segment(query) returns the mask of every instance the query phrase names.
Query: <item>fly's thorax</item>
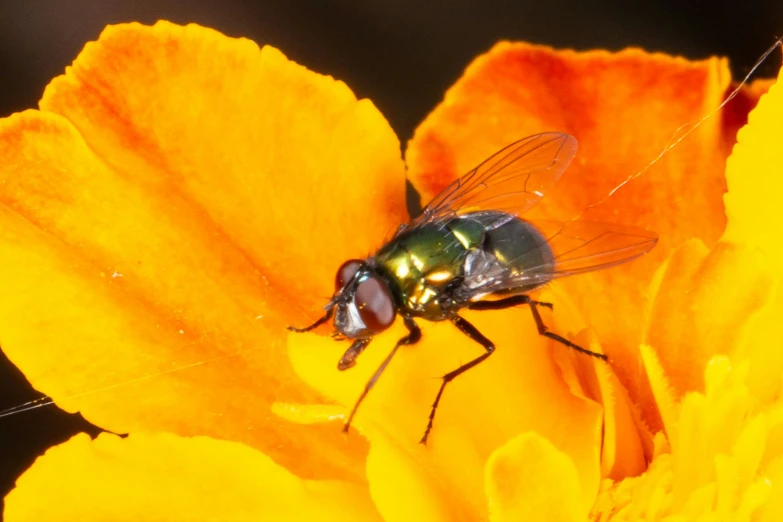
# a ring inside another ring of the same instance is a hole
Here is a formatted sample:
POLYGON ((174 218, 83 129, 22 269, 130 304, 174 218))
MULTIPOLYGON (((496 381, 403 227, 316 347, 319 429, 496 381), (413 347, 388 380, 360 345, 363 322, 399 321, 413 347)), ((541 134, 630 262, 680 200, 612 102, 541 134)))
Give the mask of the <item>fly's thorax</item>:
POLYGON ((404 232, 390 241, 375 255, 374 260, 395 283, 398 301, 403 309, 407 312, 427 319, 436 320, 444 316, 443 301, 448 289, 459 282, 462 278, 464 258, 468 250, 481 241, 483 231, 479 223, 465 223, 458 219, 442 224, 431 224, 404 232))
POLYGON ((385 245, 372 260, 393 284, 393 290, 399 306, 409 313, 433 320, 442 319, 468 301, 475 294, 493 292, 493 288, 523 292, 531 290, 547 282, 546 271, 552 269, 554 257, 543 234, 531 224, 511 214, 495 211, 484 211, 461 215, 443 223, 434 223, 404 232, 385 245), (502 286, 506 283, 513 285, 516 277, 534 268, 539 276, 534 283, 518 282, 517 286, 502 286))

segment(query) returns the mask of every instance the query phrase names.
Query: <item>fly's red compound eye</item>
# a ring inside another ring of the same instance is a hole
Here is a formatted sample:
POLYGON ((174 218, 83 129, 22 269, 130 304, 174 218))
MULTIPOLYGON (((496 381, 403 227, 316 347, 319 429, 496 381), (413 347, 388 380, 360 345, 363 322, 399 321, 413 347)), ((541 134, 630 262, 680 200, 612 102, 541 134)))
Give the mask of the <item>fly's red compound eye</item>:
POLYGON ((379 278, 371 276, 363 281, 357 286, 354 297, 355 303, 360 316, 367 327, 374 335, 388 328, 394 321, 396 312, 393 299, 387 287, 379 278))
POLYGON ((348 260, 341 265, 337 272, 335 280, 335 286, 336 292, 340 290, 347 284, 360 268, 363 263, 359 260, 348 260))

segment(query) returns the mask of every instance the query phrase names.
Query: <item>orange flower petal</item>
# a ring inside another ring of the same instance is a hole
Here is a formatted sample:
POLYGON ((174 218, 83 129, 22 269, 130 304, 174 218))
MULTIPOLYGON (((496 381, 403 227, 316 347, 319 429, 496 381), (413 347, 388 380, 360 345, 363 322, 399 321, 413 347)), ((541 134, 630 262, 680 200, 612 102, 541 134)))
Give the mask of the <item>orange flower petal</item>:
MULTIPOLYGON (((577 352, 562 350, 559 355, 569 357, 572 365, 580 370, 582 383, 587 396, 603 406, 603 425, 601 445, 601 476, 616 479, 639 475, 645 470, 652 455, 652 435, 643 422, 616 375, 612 372, 610 364, 597 364, 577 352)), ((592 351, 597 346, 586 342, 585 335, 575 341, 581 346, 589 346, 592 351)))
POLYGON ((163 430, 182 435, 200 434, 246 442, 302 475, 360 476, 361 445, 348 446, 334 429, 300 428, 269 413, 273 400, 316 402, 319 398, 293 375, 282 342, 286 324, 304 324, 330 292, 335 268, 343 259, 364 253, 378 230, 391 230, 404 215, 403 172, 396 139, 385 120, 368 101, 357 102, 346 86, 287 61, 279 52, 195 26, 180 27, 162 22, 152 28, 132 24, 106 29, 99 42, 88 45, 68 73, 52 82, 41 105, 47 112, 31 111, 0 121, 0 248, 2 263, 0 281, 7 294, 0 307, 3 349, 38 389, 111 431, 163 430))
MULTIPOLYGON (((495 449, 521 432, 534 431, 546 439, 576 464, 585 498, 597 492, 600 466, 601 408, 592 401, 574 396, 565 384, 549 352, 554 347, 536 332, 529 309, 489 312, 465 312, 465 317, 496 343, 497 349, 489 359, 453 381, 446 389, 425 451, 412 450, 423 433, 429 412, 443 375, 480 354, 481 348, 448 323, 421 322, 423 335, 419 344, 401 349, 361 406, 354 425, 371 440, 370 459, 375 459, 375 465, 368 468, 368 476, 377 505, 384 516, 399 511, 401 507, 385 508, 408 496, 411 484, 424 479, 428 490, 449 491, 448 513, 460 512, 463 518, 482 516, 486 503, 480 478, 487 459, 495 449), (412 474, 407 481, 393 478, 405 473, 412 474)), ((359 359, 357 367, 345 372, 336 371, 336 362, 348 345, 315 335, 292 335, 289 339, 292 363, 304 380, 348 409, 352 406, 367 381, 405 331, 400 323, 377 337, 359 359)))
POLYGON ((592 500, 586 504, 580 484, 577 468, 568 456, 559 451, 546 439, 533 433, 519 435, 492 454, 486 469, 486 486, 489 499, 491 520, 495 522, 527 520, 564 522, 585 520, 592 500))
MULTIPOLYGON (((406 154, 412 183, 422 191, 424 201, 504 145, 529 134, 551 130, 567 131, 579 138, 580 152, 563 180, 532 213, 531 217, 572 217, 606 197, 612 188, 643 168, 667 146, 678 128, 701 117, 718 107, 731 81, 725 60, 713 59, 692 63, 685 60, 633 49, 616 53, 559 51, 521 43, 501 43, 472 63, 457 84, 448 91, 444 101, 417 130, 406 154)), ((731 139, 762 84, 744 93, 718 116, 710 119, 639 178, 634 180, 603 204, 584 213, 584 218, 646 227, 656 231, 662 239, 651 254, 622 267, 564 280, 561 284, 575 300, 589 325, 593 328, 634 400, 638 398, 632 376, 641 368, 636 348, 641 340, 638 327, 643 317, 647 288, 654 271, 674 247, 695 236, 711 246, 722 233, 725 223, 722 196, 726 188, 722 170, 731 139)))
POLYGON ((653 432, 645 423, 636 406, 631 400, 617 377, 607 366, 598 372, 601 381, 603 402, 605 409, 604 437, 602 443, 602 477, 617 479, 638 475, 644 472, 653 456, 653 432))
POLYGON ((104 433, 92 442, 87 435, 79 435, 47 452, 17 483, 17 487, 6 497, 5 521, 32 520, 48 521, 125 520, 292 520, 357 521, 380 520, 365 487, 337 481, 323 482, 302 480, 261 453, 238 443, 215 440, 207 437, 181 438, 168 434, 152 435, 134 434, 124 439, 104 433))

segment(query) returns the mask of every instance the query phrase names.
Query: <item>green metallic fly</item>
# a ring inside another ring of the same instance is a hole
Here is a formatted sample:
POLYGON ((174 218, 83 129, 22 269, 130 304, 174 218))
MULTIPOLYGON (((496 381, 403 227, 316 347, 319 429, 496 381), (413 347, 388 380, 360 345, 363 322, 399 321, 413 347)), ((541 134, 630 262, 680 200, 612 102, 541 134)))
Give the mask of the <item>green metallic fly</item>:
POLYGON ((557 182, 575 155, 578 141, 572 136, 560 133, 542 133, 525 138, 506 147, 451 184, 432 200, 417 218, 399 228, 393 238, 366 260, 354 259, 344 262, 337 271, 334 295, 325 307, 326 314, 307 328, 288 327, 293 331, 306 332, 334 318, 335 335, 354 339, 338 363, 338 370, 350 369, 374 337, 392 325, 398 313, 410 333, 401 338, 368 382, 353 408, 343 428, 347 431, 361 403, 391 361, 400 346, 417 343, 421 338, 421 331, 414 318, 436 321, 449 320, 461 331, 484 348, 484 353, 443 376, 421 443, 426 443, 443 391, 449 382, 488 358, 495 349, 495 344, 457 313, 462 309, 495 310, 521 305, 529 306, 540 334, 587 355, 606 360, 605 355, 589 351, 548 330, 537 307, 553 305, 530 299, 528 293, 557 278, 606 268, 629 261, 649 251, 657 243, 657 235, 645 230, 612 224, 577 221, 563 223, 543 222, 532 223, 518 217, 537 203, 557 182))

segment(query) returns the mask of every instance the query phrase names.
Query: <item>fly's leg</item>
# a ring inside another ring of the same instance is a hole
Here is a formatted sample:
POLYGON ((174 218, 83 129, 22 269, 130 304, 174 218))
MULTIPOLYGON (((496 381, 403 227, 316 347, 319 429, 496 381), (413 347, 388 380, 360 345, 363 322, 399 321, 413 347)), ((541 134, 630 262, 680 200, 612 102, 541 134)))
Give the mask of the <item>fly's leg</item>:
POLYGON ((604 354, 597 353, 583 348, 573 343, 561 336, 551 332, 549 332, 541 317, 536 305, 534 301, 530 301, 529 303, 539 334, 554 340, 581 353, 606 361, 608 360, 608 357, 604 354))
POLYGON ((518 295, 495 301, 479 301, 468 305, 468 308, 474 310, 496 310, 508 308, 522 304, 529 304, 539 334, 546 337, 554 340, 581 353, 607 361, 608 359, 606 355, 590 351, 579 346, 571 342, 560 335, 550 332, 544 323, 537 308, 539 306, 545 306, 551 309, 552 304, 532 300, 526 295, 518 295))
POLYGON ((471 303, 467 306, 469 309, 476 310, 498 310, 510 308, 522 304, 529 304, 539 306, 543 306, 553 310, 552 303, 531 300, 528 295, 516 295, 507 298, 491 301, 479 301, 471 303))
POLYGON ((291 326, 287 326, 288 330, 300 333, 308 332, 314 329, 328 321, 332 316, 334 312, 334 308, 330 308, 326 311, 325 315, 312 324, 306 327, 302 328, 298 328, 291 326))
MULTIPOLYGON (((406 316, 404 319, 404 324, 409 331, 408 335, 398 340, 393 349, 379 367, 365 386, 363 391, 357 400, 343 428, 343 432, 347 432, 354 417, 360 405, 386 368, 390 362, 400 346, 415 344, 421 339, 421 333, 420 329, 413 319, 406 316)), ((346 354, 351 351, 353 345, 346 354)))
POLYGON ((337 365, 338 370, 343 371, 355 366, 357 357, 363 352, 371 340, 371 338, 364 339, 358 339, 354 341, 341 358, 337 365))
POLYGON ((452 323, 463 333, 478 343, 485 349, 485 353, 452 371, 442 377, 442 383, 440 388, 433 403, 426 429, 420 443, 426 445, 428 436, 432 428, 436 410, 438 406, 445 388, 448 383, 458 376, 477 365, 486 359, 494 352, 495 348, 494 343, 487 338, 482 334, 470 323, 459 316, 455 315, 451 317, 452 323))

